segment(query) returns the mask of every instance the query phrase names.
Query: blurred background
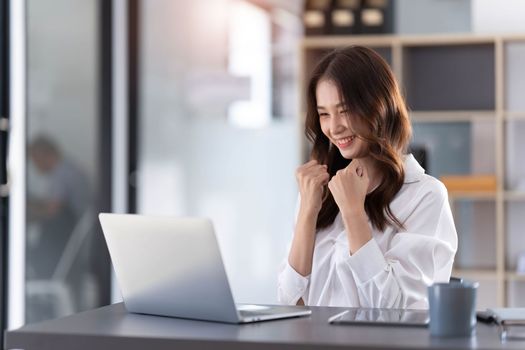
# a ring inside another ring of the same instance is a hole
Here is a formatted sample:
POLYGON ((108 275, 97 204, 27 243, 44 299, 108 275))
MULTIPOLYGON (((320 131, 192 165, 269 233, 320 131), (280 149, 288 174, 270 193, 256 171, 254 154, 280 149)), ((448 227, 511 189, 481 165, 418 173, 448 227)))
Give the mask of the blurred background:
POLYGON ((524 222, 525 204, 525 170, 520 155, 525 149, 525 98, 525 26, 523 1, 455 0, 87 0, 2 1, 1 84, 1 189, 2 329, 70 314, 121 300, 97 217, 101 211, 183 216, 208 216, 214 221, 229 279, 237 302, 276 303, 277 272, 291 238, 297 189, 293 171, 307 158, 308 146, 303 136, 302 87, 313 65, 327 50, 357 43, 375 48, 392 66, 406 94, 414 126, 413 152, 430 173, 447 183, 460 241, 454 274, 481 281, 479 307, 525 304, 517 298, 525 292, 524 222))

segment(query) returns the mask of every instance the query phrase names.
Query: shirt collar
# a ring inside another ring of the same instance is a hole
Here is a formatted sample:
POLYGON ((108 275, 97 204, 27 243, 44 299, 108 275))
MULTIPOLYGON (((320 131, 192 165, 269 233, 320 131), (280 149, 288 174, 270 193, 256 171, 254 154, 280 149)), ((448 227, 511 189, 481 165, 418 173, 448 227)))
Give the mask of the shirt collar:
POLYGON ((425 172, 424 168, 419 164, 412 154, 406 154, 404 161, 404 169, 405 173, 404 184, 419 182, 422 176, 425 172))

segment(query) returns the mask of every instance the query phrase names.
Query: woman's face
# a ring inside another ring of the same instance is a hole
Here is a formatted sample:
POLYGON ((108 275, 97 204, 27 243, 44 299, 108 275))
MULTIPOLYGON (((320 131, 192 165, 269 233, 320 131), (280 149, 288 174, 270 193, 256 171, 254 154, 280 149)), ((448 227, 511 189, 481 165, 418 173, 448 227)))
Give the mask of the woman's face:
POLYGON ((338 88, 333 82, 326 80, 321 80, 317 85, 316 91, 317 109, 321 128, 323 133, 327 136, 331 143, 335 145, 339 150, 342 156, 347 159, 363 158, 368 154, 366 142, 355 133, 352 129, 346 107, 343 103, 338 88))

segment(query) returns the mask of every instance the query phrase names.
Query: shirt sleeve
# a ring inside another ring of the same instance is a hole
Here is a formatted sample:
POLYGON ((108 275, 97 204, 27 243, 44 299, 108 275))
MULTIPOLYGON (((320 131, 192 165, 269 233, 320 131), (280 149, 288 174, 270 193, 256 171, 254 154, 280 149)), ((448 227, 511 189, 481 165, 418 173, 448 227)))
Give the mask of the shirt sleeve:
POLYGON ((310 276, 303 276, 296 271, 288 262, 288 257, 294 232, 300 205, 300 196, 298 196, 295 211, 295 218, 290 241, 286 250, 286 255, 281 263, 278 278, 278 302, 287 305, 296 305, 299 299, 302 298, 306 305, 308 299, 307 297, 309 288, 310 276))
POLYGON ((455 253, 457 249, 457 235, 450 208, 446 189, 443 184, 435 179, 430 190, 416 198, 417 202, 415 208, 404 221, 405 231, 396 233, 388 247, 387 251, 383 252, 376 241, 372 239, 351 256, 348 251, 341 251, 342 256, 337 267, 341 273, 352 273, 357 287, 361 307, 403 308, 428 308, 427 286, 435 282, 448 282, 450 277, 455 253))
POLYGON ((296 305, 299 299, 302 298, 306 305, 307 302, 307 296, 310 277, 301 275, 290 266, 287 260, 282 262, 278 280, 278 302, 287 305, 296 305))

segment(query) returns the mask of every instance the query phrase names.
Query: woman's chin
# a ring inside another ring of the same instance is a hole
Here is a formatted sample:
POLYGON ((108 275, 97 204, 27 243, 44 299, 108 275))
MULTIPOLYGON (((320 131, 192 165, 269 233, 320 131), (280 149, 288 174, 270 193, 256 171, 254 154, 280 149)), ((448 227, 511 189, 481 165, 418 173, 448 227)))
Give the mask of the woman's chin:
POLYGON ((340 148, 339 150, 342 157, 349 160, 353 159, 366 158, 367 156, 367 152, 365 152, 358 150, 346 149, 342 149, 340 148))
POLYGON ((352 150, 339 149, 340 153, 342 157, 349 160, 355 158, 356 155, 355 152, 350 151, 352 150))

